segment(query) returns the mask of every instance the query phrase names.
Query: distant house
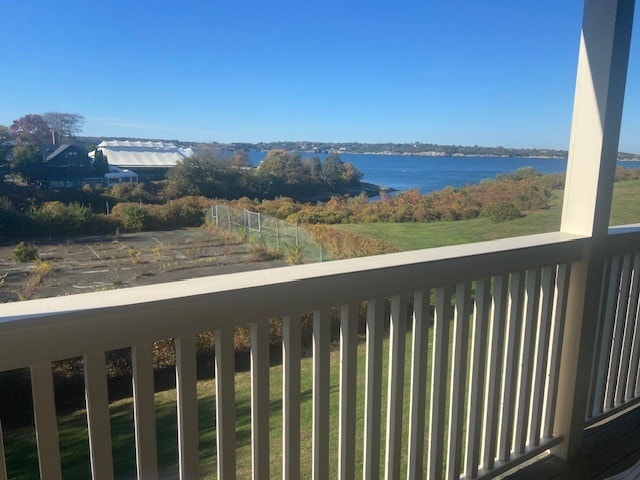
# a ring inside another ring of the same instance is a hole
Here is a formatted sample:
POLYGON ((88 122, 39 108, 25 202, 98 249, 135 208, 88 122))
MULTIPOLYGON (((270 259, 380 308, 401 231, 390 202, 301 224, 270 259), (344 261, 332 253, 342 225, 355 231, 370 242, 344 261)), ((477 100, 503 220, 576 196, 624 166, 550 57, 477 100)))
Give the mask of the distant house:
POLYGON ((91 152, 89 156, 95 156, 95 152, 100 150, 107 159, 110 165, 123 169, 132 169, 146 178, 163 177, 169 169, 174 167, 185 158, 191 157, 194 153, 191 148, 181 148, 172 143, 167 142, 143 141, 124 141, 115 140, 101 142, 95 151, 91 152))
POLYGON ((67 144, 63 145, 46 145, 40 147, 40 152, 43 157, 43 162, 45 169, 45 177, 49 188, 80 188, 85 185, 108 186, 126 182, 138 183, 138 174, 109 165, 106 173, 104 169, 96 168, 95 162, 83 148, 75 145, 67 144))

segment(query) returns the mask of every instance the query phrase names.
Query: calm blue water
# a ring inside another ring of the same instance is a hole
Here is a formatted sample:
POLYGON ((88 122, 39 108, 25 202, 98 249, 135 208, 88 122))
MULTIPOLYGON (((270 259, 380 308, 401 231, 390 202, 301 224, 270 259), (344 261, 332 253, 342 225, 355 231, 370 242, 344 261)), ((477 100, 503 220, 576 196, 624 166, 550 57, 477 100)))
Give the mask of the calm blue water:
MULTIPOLYGON (((341 160, 354 164, 363 175, 363 181, 401 191, 417 187, 424 194, 447 186, 460 187, 468 184, 477 183, 488 178, 494 178, 501 173, 510 173, 521 167, 531 167, 542 173, 560 173, 566 170, 566 159, 517 158, 507 157, 436 157, 392 155, 340 154, 341 160)), ((249 157, 256 166, 265 156, 267 152, 248 152, 249 157)), ((620 164, 631 168, 640 167, 639 162, 620 162, 620 164)), ((303 154, 303 158, 317 156, 323 160, 328 154, 303 154)))

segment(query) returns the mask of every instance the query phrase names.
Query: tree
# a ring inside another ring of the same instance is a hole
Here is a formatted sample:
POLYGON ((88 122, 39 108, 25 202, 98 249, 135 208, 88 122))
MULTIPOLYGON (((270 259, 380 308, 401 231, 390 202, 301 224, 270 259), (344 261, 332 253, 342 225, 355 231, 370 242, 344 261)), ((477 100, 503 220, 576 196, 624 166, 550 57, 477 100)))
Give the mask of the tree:
POLYGON ((24 180, 27 182, 43 179, 45 174, 45 171, 42 157, 37 148, 33 145, 24 145, 20 146, 17 146, 14 150, 12 165, 13 172, 19 175, 24 180))
POLYGON ((9 128, 3 125, 0 125, 0 183, 5 175, 9 172, 10 168, 9 159, 9 155, 11 151, 11 137, 10 133, 9 128))
POLYGON ((109 172, 108 160, 101 150, 96 150, 94 161, 94 170, 97 175, 102 175, 109 172))
POLYGON ((85 116, 75 113, 47 112, 42 115, 50 131, 60 135, 61 140, 67 142, 72 140, 80 134, 85 120, 85 116))
POLYGON ((321 176, 324 183, 331 188, 334 188, 341 183, 344 163, 337 153, 332 153, 322 162, 321 171, 321 176))
POLYGON ((248 156, 244 150, 236 150, 230 158, 226 162, 228 166, 240 168, 244 168, 252 166, 251 162, 248 156))
POLYGON ((41 115, 33 114, 28 114, 12 122, 10 129, 11 135, 17 145, 37 145, 51 143, 51 132, 47 123, 41 115))

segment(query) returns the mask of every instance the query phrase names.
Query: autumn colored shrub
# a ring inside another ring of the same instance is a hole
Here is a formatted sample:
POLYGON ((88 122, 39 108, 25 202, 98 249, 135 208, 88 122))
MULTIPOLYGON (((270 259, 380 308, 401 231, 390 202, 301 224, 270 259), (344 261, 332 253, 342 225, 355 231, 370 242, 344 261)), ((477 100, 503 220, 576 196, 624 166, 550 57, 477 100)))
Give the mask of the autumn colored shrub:
POLYGON ((513 202, 505 201, 501 201, 494 204, 488 205, 483 212, 493 223, 498 223, 518 218, 522 216, 521 212, 513 202))
POLYGON ((315 240, 322 245, 332 259, 340 259, 382 254, 396 252, 397 248, 388 243, 381 240, 368 237, 364 237, 352 232, 339 230, 323 225, 313 225, 308 228, 315 240))

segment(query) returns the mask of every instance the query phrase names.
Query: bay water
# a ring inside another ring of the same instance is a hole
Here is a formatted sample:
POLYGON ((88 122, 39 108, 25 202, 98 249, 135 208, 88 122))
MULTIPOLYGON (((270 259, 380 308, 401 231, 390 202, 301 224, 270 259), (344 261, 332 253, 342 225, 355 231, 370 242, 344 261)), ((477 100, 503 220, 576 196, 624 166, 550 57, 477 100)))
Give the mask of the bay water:
MULTIPOLYGON (((478 183, 485 179, 493 179, 500 174, 510 173, 522 167, 531 167, 542 174, 555 173, 562 173, 566 171, 567 160, 563 158, 488 157, 437 157, 410 155, 385 155, 340 153, 342 161, 352 163, 363 175, 362 181, 399 191, 418 188, 423 194, 450 186, 458 188, 465 185, 478 183)), ((266 156, 266 152, 247 152, 250 159, 255 166, 266 156)), ((328 154, 303 153, 302 157, 309 158, 316 156, 321 159, 327 158, 328 154)), ((640 162, 619 162, 619 164, 632 168, 640 167, 640 162)))

